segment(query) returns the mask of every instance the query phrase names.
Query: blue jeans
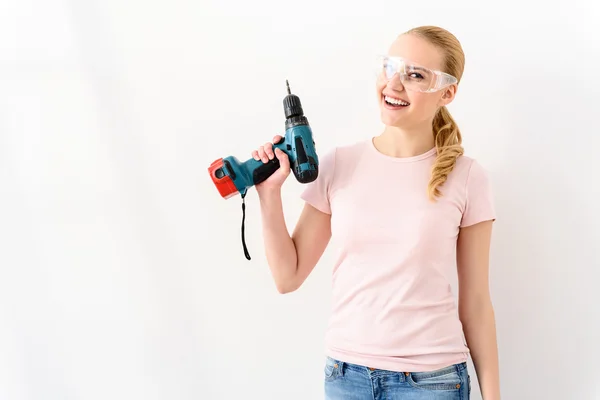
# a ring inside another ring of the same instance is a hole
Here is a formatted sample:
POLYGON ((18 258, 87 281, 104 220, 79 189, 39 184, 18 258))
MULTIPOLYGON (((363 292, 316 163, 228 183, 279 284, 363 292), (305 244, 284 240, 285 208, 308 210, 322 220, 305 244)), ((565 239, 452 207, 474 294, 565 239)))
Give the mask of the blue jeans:
POLYGON ((414 372, 406 373, 368 368, 327 357, 324 370, 324 387, 326 400, 446 400, 466 400, 470 398, 471 385, 466 362, 427 372, 414 372))

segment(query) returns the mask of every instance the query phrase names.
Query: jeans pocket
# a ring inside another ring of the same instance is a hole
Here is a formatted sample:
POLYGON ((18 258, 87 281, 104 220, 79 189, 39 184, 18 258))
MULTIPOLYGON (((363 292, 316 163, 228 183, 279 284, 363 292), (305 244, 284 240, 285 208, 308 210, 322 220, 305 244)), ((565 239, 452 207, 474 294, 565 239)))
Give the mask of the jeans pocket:
POLYGON ((461 376, 455 367, 453 366, 433 371, 412 373, 408 374, 408 381, 411 386, 417 388, 430 390, 451 391, 458 391, 464 383, 461 376))
POLYGON ((324 377, 326 381, 331 381, 336 379, 340 375, 343 363, 330 357, 326 357, 325 365, 324 370, 324 377))

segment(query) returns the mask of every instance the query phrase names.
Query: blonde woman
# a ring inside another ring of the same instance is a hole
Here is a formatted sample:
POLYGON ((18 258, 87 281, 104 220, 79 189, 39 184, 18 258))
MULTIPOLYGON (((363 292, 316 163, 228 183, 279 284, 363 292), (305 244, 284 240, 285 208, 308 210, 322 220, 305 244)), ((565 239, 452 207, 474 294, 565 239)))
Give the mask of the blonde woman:
POLYGON ((376 88, 384 129, 380 134, 356 143, 341 145, 320 156, 320 176, 303 191, 305 206, 291 237, 284 221, 281 188, 290 172, 287 156, 268 143, 253 152, 254 159, 278 159, 283 167, 256 188, 260 199, 267 261, 278 290, 283 294, 298 289, 309 275, 333 238, 338 250, 332 277, 332 309, 326 336, 326 360, 324 370, 325 397, 330 400, 395 399, 470 399, 471 381, 466 362, 471 355, 484 400, 499 400, 499 375, 494 313, 488 288, 489 250, 495 211, 487 172, 477 161, 464 155, 459 128, 445 107, 455 99, 465 62, 460 42, 450 33, 438 27, 426 26, 412 29, 396 38, 386 55, 381 57, 376 88), (458 305, 454 300, 450 285, 455 276, 459 280, 458 305))

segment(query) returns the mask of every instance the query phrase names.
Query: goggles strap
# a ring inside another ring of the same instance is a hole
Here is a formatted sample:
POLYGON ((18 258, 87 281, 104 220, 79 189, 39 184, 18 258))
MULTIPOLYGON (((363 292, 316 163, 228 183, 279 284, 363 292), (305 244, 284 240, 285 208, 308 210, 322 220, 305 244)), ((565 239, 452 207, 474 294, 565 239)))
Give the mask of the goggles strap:
POLYGON ((436 74, 436 78, 435 83, 433 86, 434 87, 441 87, 442 82, 444 78, 443 77, 441 74, 436 74))

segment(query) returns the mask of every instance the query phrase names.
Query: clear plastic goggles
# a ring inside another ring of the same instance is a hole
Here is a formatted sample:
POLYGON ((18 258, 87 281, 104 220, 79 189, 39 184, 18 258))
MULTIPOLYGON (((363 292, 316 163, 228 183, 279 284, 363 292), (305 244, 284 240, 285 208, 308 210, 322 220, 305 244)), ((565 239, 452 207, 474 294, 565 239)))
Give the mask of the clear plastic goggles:
POLYGON ((391 80, 396 73, 406 90, 410 91, 425 92, 425 93, 438 91, 448 86, 458 82, 457 78, 444 72, 427 68, 400 57, 390 56, 377 56, 376 72, 378 79, 391 80))

